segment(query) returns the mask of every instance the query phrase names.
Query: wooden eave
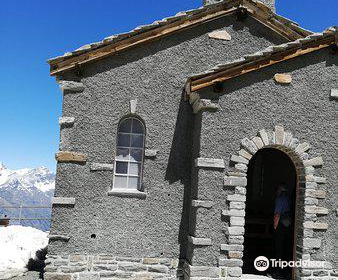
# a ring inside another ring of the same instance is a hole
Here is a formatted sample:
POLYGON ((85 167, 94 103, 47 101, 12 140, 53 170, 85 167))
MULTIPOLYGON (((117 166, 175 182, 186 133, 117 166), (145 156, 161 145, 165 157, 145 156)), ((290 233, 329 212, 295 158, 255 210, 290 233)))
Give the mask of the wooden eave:
POLYGON ((102 43, 102 46, 91 48, 82 52, 74 52, 69 55, 49 60, 50 68, 50 75, 54 76, 66 71, 80 67, 85 64, 104 58, 135 47, 145 43, 154 41, 169 35, 222 17, 234 13, 239 6, 247 9, 249 15, 290 41, 305 37, 312 33, 301 28, 295 24, 274 14, 268 7, 258 2, 254 2, 251 0, 237 0, 229 2, 225 2, 215 7, 196 14, 189 15, 185 18, 157 27, 147 31, 143 31, 137 34, 132 33, 124 39, 114 43, 106 44, 102 43))
POLYGON ((259 58, 248 59, 236 65, 226 68, 226 66, 218 71, 214 71, 210 73, 197 75, 188 79, 185 87, 186 95, 189 96, 193 92, 215 85, 217 83, 224 82, 231 79, 254 71, 286 61, 291 59, 329 47, 335 43, 335 36, 334 32, 327 32, 322 38, 304 43, 300 46, 296 46, 288 49, 267 54, 259 58))

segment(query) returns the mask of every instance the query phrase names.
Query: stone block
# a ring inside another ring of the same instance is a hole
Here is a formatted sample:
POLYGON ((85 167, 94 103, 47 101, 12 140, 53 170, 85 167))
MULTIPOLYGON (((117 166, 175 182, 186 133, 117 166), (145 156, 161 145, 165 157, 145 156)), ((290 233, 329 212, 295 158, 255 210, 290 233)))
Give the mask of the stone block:
POLYGON ((139 263, 142 262, 142 258, 130 257, 126 257, 118 256, 117 258, 116 256, 116 261, 124 261, 131 262, 135 262, 139 263))
POLYGON ((239 267, 229 267, 227 270, 227 272, 228 276, 233 277, 240 277, 242 274, 242 269, 239 267))
POLYGON ((318 176, 310 175, 306 175, 306 181, 309 182, 315 182, 319 184, 324 184, 326 183, 326 179, 327 178, 318 176))
POLYGON ((314 214, 327 215, 328 213, 328 209, 324 207, 312 206, 306 206, 305 209, 305 213, 314 214))
POLYGON ((247 184, 247 178, 245 177, 231 177, 225 176, 224 179, 224 186, 244 186, 244 188, 247 184))
POLYGON ((231 259, 219 258, 219 266, 232 267, 242 267, 243 265, 243 261, 239 259, 231 259))
POLYGON ((97 163, 94 162, 90 163, 90 170, 93 171, 114 171, 114 165, 112 162, 111 164, 105 163, 97 163))
POLYGON ((63 116, 65 117, 60 117, 59 120, 59 125, 62 126, 72 126, 74 124, 75 120, 75 118, 73 117, 67 117, 63 116))
POLYGON ((249 160, 241 156, 233 155, 232 155, 230 160, 233 162, 238 163, 248 164, 249 162, 249 160))
POLYGON ((242 251, 244 250, 244 246, 243 245, 235 244, 221 244, 221 250, 224 251, 242 251))
POLYGON ((168 273, 169 269, 167 266, 163 265, 149 265, 148 267, 148 271, 151 272, 161 273, 166 274, 168 273))
POLYGON ((243 252, 235 251, 229 251, 228 254, 229 258, 232 259, 242 259, 243 257, 243 252))
POLYGON ((303 246, 306 248, 320 248, 321 244, 321 240, 316 238, 305 238, 303 242, 303 246))
POLYGON ((230 226, 232 227, 227 227, 226 231, 228 235, 243 235, 244 233, 244 227, 234 226, 230 226))
POLYGON ((247 165, 240 163, 236 164, 235 165, 235 169, 236 169, 242 172, 247 172, 248 168, 247 165))
POLYGON ((231 35, 225 30, 216 30, 208 34, 208 37, 214 39, 230 41, 231 39, 231 35))
POLYGON ((247 174, 242 172, 236 171, 228 171, 227 174, 229 177, 246 177, 247 175, 247 174))
POLYGON ((130 112, 131 114, 135 114, 136 113, 137 105, 137 99, 132 99, 134 100, 130 100, 130 112))
POLYGON ((58 83, 61 90, 65 93, 76 93, 84 91, 85 88, 83 84, 84 83, 72 81, 60 80, 59 79, 58 83))
POLYGON ((48 235, 49 240, 52 241, 62 241, 66 242, 69 241, 70 237, 69 236, 61 235, 53 234, 49 234, 51 235, 48 235))
POLYGON ((246 203, 242 202, 231 201, 230 204, 230 206, 229 206, 231 210, 234 209, 240 210, 244 210, 245 208, 245 204, 246 203))
POLYGON ((269 145, 269 140, 267 132, 263 129, 259 131, 258 134, 262 140, 262 141, 264 145, 265 146, 269 145))
POLYGON ((246 197, 245 195, 241 195, 236 194, 232 195, 228 195, 227 198, 228 202, 229 201, 245 202, 246 201, 246 197))
POLYGON ((249 160, 253 157, 252 156, 250 153, 243 149, 239 149, 241 150, 238 152, 240 156, 241 156, 247 159, 248 160, 249 160))
POLYGON ((305 221, 303 225, 305 229, 309 229, 324 230, 328 229, 328 225, 327 223, 317 222, 309 221, 305 221))
POLYGON ((292 78, 290 74, 276 73, 274 76, 274 81, 275 79, 276 83, 281 84, 290 84, 292 82, 292 78))
POLYGON ((318 199, 307 197, 305 199, 305 204, 306 206, 311 205, 317 205, 318 203, 318 199))
POLYGON ((71 197, 53 197, 52 200, 52 204, 55 205, 65 205, 74 206, 75 204, 76 199, 71 197))
POLYGON ((192 207, 210 208, 212 207, 214 203, 212 202, 214 201, 200 200, 192 200, 192 207))
POLYGON ((118 269, 124 271, 134 272, 145 271, 147 270, 147 266, 146 265, 134 262, 119 262, 118 265, 118 269))
POLYGON ((84 266, 61 266, 60 268, 61 272, 66 273, 72 273, 83 272, 87 270, 87 265, 82 265, 84 266))
POLYGON ((44 280, 72 280, 72 278, 71 274, 57 273, 47 272, 45 273, 44 274, 44 280))
POLYGON ((85 163, 87 160, 87 155, 82 153, 75 152, 69 151, 60 151, 62 152, 58 152, 55 157, 58 162, 72 162, 85 163))
POLYGON ((233 226, 244 226, 245 224, 245 219, 241 217, 230 217, 230 225, 233 226))
POLYGON ((189 266, 187 269, 186 265, 187 266, 185 262, 185 266, 184 268, 187 273, 190 277, 200 277, 215 278, 219 278, 220 273, 220 269, 217 267, 198 266, 194 266, 188 265, 189 266))
POLYGON ((86 261, 86 256, 84 255, 70 255, 69 260, 71 262, 79 262, 86 261))
POLYGON ((146 149, 145 152, 144 156, 146 157, 144 158, 156 158, 158 151, 159 150, 150 149, 146 149))
POLYGON ((248 152, 253 155, 254 154, 258 151, 256 144, 254 142, 247 138, 245 138, 241 140, 241 144, 244 149, 248 152))
POLYGON ((300 144, 296 147, 295 152, 299 154, 301 154, 309 150, 310 148, 310 144, 306 142, 304 142, 300 144))
POLYGON ((235 188, 235 194, 245 195, 247 192, 245 187, 237 186, 235 188))
POLYGON ((264 144, 261 138, 259 137, 253 137, 252 140, 255 144, 258 150, 259 149, 260 149, 264 147, 264 144))
POLYGON ((318 198, 323 199, 326 197, 326 191, 324 190, 307 189, 306 189, 305 194, 306 197, 318 198))
POLYGON ((195 160, 195 167, 206 168, 224 169, 225 168, 225 164, 223 159, 204 158, 198 158, 196 159, 195 160))
POLYGON ((284 131, 284 127, 282 126, 276 125, 275 128, 275 144, 280 145, 282 145, 284 141, 284 135, 285 135, 284 131))
POLYGON ((284 145, 288 147, 292 146, 291 145, 292 139, 292 133, 288 132, 285 132, 284 137, 283 145, 284 145))
POLYGON ((119 265, 115 264, 96 264, 98 265, 93 265, 93 270, 96 271, 115 271, 117 270, 117 266, 119 265))
MULTIPOLYGON (((98 273, 93 272, 89 272, 87 273, 80 273, 78 278, 76 279, 79 280, 100 280, 100 277, 98 273)), ((75 280, 75 278, 73 279, 75 280)))
POLYGON ((313 175, 315 171, 315 168, 312 166, 309 166, 305 167, 305 174, 308 175, 313 175))
POLYGON ((209 238, 199 238, 191 236, 188 236, 188 241, 194 245, 197 246, 208 246, 212 245, 212 240, 209 238))
POLYGON ((323 165, 323 161, 322 157, 317 157, 307 160, 306 159, 303 163, 305 167, 310 166, 321 166, 323 165))
POLYGON ((244 242, 244 236, 229 236, 228 239, 229 244, 243 244, 244 242))
POLYGON ((144 264, 158 264, 160 263, 160 259, 158 258, 144 258, 143 261, 144 264))
POLYGON ((338 89, 331 89, 330 97, 333 99, 338 100, 338 89))
POLYGON ((223 216, 238 217, 244 217, 245 215, 245 211, 243 210, 238 210, 233 209, 229 210, 223 210, 222 213, 223 216))

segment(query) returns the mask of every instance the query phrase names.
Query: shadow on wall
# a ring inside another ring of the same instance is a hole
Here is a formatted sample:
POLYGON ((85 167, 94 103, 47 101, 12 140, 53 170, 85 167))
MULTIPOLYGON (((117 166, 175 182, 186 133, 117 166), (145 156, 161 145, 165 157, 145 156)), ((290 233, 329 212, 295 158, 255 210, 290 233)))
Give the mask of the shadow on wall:
POLYGON ((182 94, 175 126, 174 136, 173 136, 168 163, 166 170, 165 180, 172 184, 179 181, 184 187, 184 192, 182 213, 179 231, 178 241, 180 245, 180 259, 185 259, 187 238, 189 226, 190 190, 190 186, 192 154, 192 137, 194 116, 190 104, 184 100, 183 94, 182 94))

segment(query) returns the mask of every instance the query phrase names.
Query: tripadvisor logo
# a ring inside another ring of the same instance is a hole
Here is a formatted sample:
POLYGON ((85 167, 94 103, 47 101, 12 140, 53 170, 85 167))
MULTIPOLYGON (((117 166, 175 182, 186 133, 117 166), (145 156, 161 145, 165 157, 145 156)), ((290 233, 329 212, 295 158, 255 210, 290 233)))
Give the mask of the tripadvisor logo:
POLYGON ((270 259, 270 260, 263 256, 258 256, 254 261, 254 266, 256 270, 261 271, 266 271, 269 267, 271 262, 271 266, 275 268, 277 267, 281 268, 292 267, 313 268, 323 268, 325 263, 324 261, 313 261, 307 260, 289 261, 285 261, 274 259, 270 259))
POLYGON ((268 269, 269 267, 269 261, 266 257, 262 256, 257 257, 254 261, 254 266, 256 269, 256 270, 260 271, 264 271, 268 269))

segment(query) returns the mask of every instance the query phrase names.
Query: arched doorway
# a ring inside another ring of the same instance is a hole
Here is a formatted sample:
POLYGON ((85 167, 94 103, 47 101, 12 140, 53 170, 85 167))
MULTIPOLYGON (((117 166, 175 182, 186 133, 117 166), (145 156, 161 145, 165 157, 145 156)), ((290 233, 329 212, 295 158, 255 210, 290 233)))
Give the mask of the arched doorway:
MULTIPOLYGON (((247 188, 244 244, 243 267, 243 273, 256 274, 265 274, 272 271, 267 271, 260 273, 254 268, 253 264, 256 257, 260 256, 264 256, 270 259, 276 258, 273 224, 276 193, 277 186, 283 183, 288 186, 288 196, 290 197, 291 207, 290 215, 294 221, 297 183, 297 173, 294 165, 290 157, 284 152, 278 149, 272 147, 268 147, 259 150, 251 159, 248 165, 247 180, 247 188)), ((289 261, 293 259, 294 249, 294 222, 289 228, 289 233, 286 239, 286 243, 283 260, 289 261)), ((291 268, 287 271, 283 270, 283 273, 291 275, 291 268)))

